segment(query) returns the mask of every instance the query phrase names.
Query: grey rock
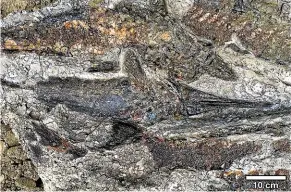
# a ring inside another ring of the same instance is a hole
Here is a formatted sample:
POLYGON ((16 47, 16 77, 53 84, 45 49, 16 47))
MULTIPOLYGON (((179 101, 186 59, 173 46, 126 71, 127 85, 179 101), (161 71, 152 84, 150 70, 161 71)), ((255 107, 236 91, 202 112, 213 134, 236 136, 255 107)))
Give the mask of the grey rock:
MULTIPOLYGON (((3 123, 9 124, 19 136, 21 143, 35 166, 46 190, 170 190, 227 190, 232 189, 227 180, 221 176, 225 170, 233 170, 243 167, 245 175, 252 169, 274 170, 279 169, 291 170, 290 157, 291 109, 291 69, 289 65, 278 65, 272 60, 265 60, 247 52, 236 51, 230 46, 216 46, 212 41, 197 37, 180 21, 171 17, 181 17, 186 12, 186 8, 196 2, 188 1, 137 1, 104 1, 103 5, 115 10, 141 19, 154 28, 166 30, 171 36, 171 42, 162 41, 152 45, 121 45, 109 50, 102 56, 91 57, 86 53, 75 56, 41 55, 31 52, 6 52, 1 55, 1 103, 3 123)), ((58 19, 66 18, 73 6, 59 4, 52 10, 48 7, 29 15, 41 13, 48 18, 62 14, 58 19)), ((26 23, 15 14, 6 18, 4 28, 6 30, 26 23)), ((37 178, 36 174, 27 167, 25 174, 26 180, 22 178, 17 184, 27 182, 32 185, 37 178)), ((20 154, 16 155, 14 147, 7 150, 10 157, 24 159, 20 154)), ((207 4, 207 6, 217 6, 217 0, 207 4)), ((50 21, 41 19, 46 23, 50 21)))
POLYGON ((31 179, 35 181, 36 181, 40 178, 39 177, 36 171, 34 166, 31 161, 24 161, 23 164, 22 169, 24 178, 25 177, 31 179))
POLYGON ((33 12, 22 11, 14 14, 10 14, 2 20, 1 21, 1 27, 4 31, 12 28, 26 24, 29 25, 35 23, 41 22, 43 20, 51 17, 55 17, 64 14, 69 13, 77 9, 79 9, 86 4, 86 1, 83 2, 85 3, 81 3, 77 0, 61 0, 48 7, 45 7, 37 11, 33 12))

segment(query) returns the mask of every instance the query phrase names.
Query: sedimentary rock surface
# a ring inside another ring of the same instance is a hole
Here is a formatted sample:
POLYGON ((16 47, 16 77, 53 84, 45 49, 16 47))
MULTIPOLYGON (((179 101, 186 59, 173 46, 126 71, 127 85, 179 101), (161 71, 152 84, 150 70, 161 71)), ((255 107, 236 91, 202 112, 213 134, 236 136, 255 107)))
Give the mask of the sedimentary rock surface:
POLYGON ((39 191, 43 190, 43 186, 42 182, 37 173, 35 167, 31 161, 27 156, 26 152, 22 148, 20 144, 18 139, 12 131, 11 128, 2 124, 1 127, 0 151, 1 157, 0 162, 1 160, 1 175, 0 180, 1 184, 0 186, 1 191, 14 190, 12 191, 23 190, 28 190, 26 191, 35 190, 39 191))
POLYGON ((287 175, 288 181, 279 185, 282 190, 290 187, 291 155, 290 149, 291 123, 291 67, 290 0, 253 1, 217 0, 205 1, 139 0, 75 1, 63 0, 39 6, 32 10, 25 10, 9 13, 1 20, 2 37, 1 42, 1 97, 2 123, 10 126, 19 137, 22 145, 36 168, 45 190, 227 190, 250 189, 243 177, 247 174, 287 175))

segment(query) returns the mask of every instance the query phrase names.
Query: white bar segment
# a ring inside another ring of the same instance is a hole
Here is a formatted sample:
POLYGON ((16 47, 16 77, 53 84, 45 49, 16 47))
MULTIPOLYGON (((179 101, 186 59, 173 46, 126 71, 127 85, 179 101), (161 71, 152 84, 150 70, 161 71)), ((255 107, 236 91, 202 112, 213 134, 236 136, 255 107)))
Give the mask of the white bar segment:
POLYGON ((252 175, 247 175, 246 178, 246 180, 286 180, 287 178, 287 177, 283 175, 282 177, 282 175, 278 176, 261 175, 258 176, 252 175))

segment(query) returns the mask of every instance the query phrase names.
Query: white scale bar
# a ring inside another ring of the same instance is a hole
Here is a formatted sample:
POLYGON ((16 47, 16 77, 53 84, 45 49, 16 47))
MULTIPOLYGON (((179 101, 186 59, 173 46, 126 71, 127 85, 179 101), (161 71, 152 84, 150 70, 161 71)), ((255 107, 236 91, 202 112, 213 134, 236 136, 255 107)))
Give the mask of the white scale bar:
POLYGON ((285 180, 287 179, 286 176, 274 176, 264 175, 256 176, 252 175, 248 175, 247 177, 246 175, 246 180, 285 180))

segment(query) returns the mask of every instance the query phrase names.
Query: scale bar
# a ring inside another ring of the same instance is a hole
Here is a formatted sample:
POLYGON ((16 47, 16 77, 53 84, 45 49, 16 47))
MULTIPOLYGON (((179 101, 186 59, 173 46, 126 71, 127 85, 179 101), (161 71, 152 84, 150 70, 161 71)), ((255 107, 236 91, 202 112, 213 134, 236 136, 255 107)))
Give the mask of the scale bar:
POLYGON ((284 175, 278 176, 262 175, 254 176, 256 175, 247 175, 246 178, 246 180, 285 180, 288 178, 284 175))

